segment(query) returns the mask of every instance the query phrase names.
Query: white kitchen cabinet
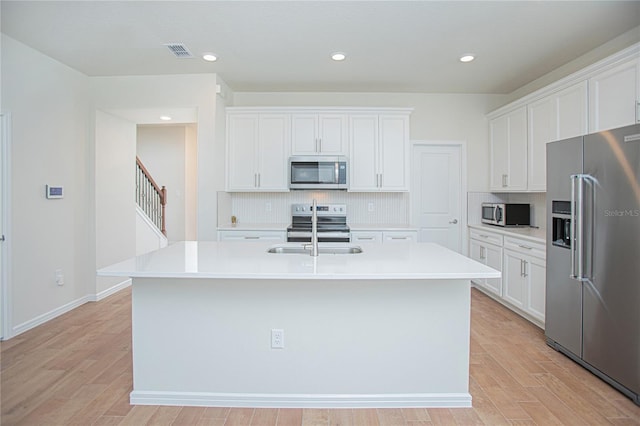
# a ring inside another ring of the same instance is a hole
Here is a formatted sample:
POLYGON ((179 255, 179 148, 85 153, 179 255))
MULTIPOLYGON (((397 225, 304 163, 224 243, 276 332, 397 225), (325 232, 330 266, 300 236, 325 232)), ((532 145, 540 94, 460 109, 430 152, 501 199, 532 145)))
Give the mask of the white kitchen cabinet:
POLYGON ((227 119, 227 173, 226 190, 232 192, 270 191, 268 192, 288 191, 287 160, 289 156, 290 135, 289 130, 289 116, 285 114, 228 114, 227 119))
POLYGON ((372 114, 368 115, 353 115, 349 118, 350 175, 349 191, 361 192, 374 191, 409 191, 409 114, 387 115, 372 114))
POLYGON ((549 95, 528 105, 528 140, 527 191, 546 191, 546 144, 549 142, 587 134, 588 130, 587 122, 588 118, 587 109, 587 83, 585 81, 549 95))
POLYGON ((351 231, 351 242, 355 244, 364 244, 371 243, 382 244, 382 231, 351 231))
POLYGON ((271 231, 259 230, 220 230, 218 233, 218 241, 233 241, 256 242, 265 242, 282 243, 286 242, 286 230, 279 231, 275 230, 271 231))
POLYGON ((293 114, 291 117, 292 147, 291 149, 292 155, 347 155, 348 150, 347 145, 348 138, 347 133, 347 119, 345 114, 293 114))
POLYGON ((603 71, 589 79, 589 108, 590 112, 589 129, 591 133, 633 124, 640 121, 638 109, 640 100, 640 61, 636 57, 603 71))
POLYGON ((379 231, 351 231, 351 242, 355 244, 364 244, 371 243, 380 244, 403 243, 413 243, 417 242, 417 230, 381 230, 379 231))
POLYGON ((490 121, 490 190, 495 191, 527 191, 527 110, 524 106, 495 118, 490 121))
POLYGON ((469 257, 477 261, 502 272, 502 278, 486 279, 473 281, 477 288, 525 318, 543 328, 545 316, 546 268, 546 248, 544 244, 519 237, 507 229, 501 229, 494 232, 483 227, 469 227, 469 257))
POLYGON ((417 231, 383 231, 382 235, 382 239, 384 244, 395 243, 413 243, 417 242, 417 231))
MULTIPOLYGON (((470 257, 475 260, 499 271, 503 270, 502 264, 503 260, 503 248, 502 250, 503 239, 502 235, 483 231, 470 230, 470 257)), ((477 285, 492 293, 496 296, 502 297, 502 278, 492 278, 490 279, 477 279, 472 281, 477 285)))
POLYGON ((543 245, 505 236, 504 244, 503 297, 507 302, 543 324, 544 324, 546 279, 545 249, 543 245))

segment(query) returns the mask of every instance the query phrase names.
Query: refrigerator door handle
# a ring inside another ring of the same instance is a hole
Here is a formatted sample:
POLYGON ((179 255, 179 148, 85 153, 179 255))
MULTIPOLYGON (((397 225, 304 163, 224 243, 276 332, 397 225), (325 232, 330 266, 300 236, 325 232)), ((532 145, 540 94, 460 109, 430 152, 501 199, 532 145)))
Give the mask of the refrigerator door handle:
POLYGON ((585 225, 584 221, 585 215, 585 189, 584 184, 591 176, 583 174, 571 175, 571 239, 570 243, 571 251, 571 271, 570 278, 583 281, 587 278, 585 274, 585 239, 584 233, 585 225))
POLYGON ((581 280, 582 260, 582 214, 583 202, 581 181, 581 175, 575 174, 570 176, 571 182, 571 231, 570 239, 571 261, 571 267, 570 276, 572 279, 581 280))

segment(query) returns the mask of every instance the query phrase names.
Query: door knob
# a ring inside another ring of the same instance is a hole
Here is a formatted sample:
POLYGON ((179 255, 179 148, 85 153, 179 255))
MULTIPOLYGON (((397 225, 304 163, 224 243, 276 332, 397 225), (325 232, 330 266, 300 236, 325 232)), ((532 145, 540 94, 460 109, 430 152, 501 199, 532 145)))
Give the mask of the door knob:
POLYGON ((458 222, 458 220, 456 219, 452 219, 454 220, 448 222, 451 224, 457 224, 458 222))

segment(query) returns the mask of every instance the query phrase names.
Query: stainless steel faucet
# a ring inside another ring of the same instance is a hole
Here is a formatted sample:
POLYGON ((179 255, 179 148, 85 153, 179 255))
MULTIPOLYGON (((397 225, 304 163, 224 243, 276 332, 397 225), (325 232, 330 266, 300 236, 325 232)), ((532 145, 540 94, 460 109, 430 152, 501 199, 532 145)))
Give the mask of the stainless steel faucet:
POLYGON ((317 204, 316 199, 313 199, 312 206, 312 230, 311 243, 312 247, 310 255, 316 257, 318 256, 318 247, 317 224, 318 219, 317 216, 317 204))

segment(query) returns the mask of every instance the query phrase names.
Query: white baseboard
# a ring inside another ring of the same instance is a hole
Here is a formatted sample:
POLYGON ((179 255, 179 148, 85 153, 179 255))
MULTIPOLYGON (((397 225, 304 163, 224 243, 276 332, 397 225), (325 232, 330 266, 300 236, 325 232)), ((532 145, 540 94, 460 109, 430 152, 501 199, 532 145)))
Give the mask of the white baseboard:
POLYGON ((6 336, 2 339, 7 340, 47 322, 76 308, 88 302, 96 302, 102 300, 111 295, 131 285, 131 279, 127 279, 97 294, 89 295, 83 297, 70 302, 12 328, 12 332, 11 336, 6 336))
POLYGON ((90 300, 95 302, 100 301, 113 294, 130 286, 133 281, 129 278, 105 290, 94 295, 90 295, 90 300))
POLYGON ((130 395, 130 403, 136 405, 160 405, 183 406, 220 407, 284 408, 433 408, 471 408, 472 396, 468 393, 416 394, 314 394, 271 394, 183 392, 134 391, 130 395))
POLYGON ((34 318, 12 328, 13 335, 9 337, 14 337, 49 321, 74 309, 91 300, 91 296, 88 295, 81 298, 77 299, 34 318))

